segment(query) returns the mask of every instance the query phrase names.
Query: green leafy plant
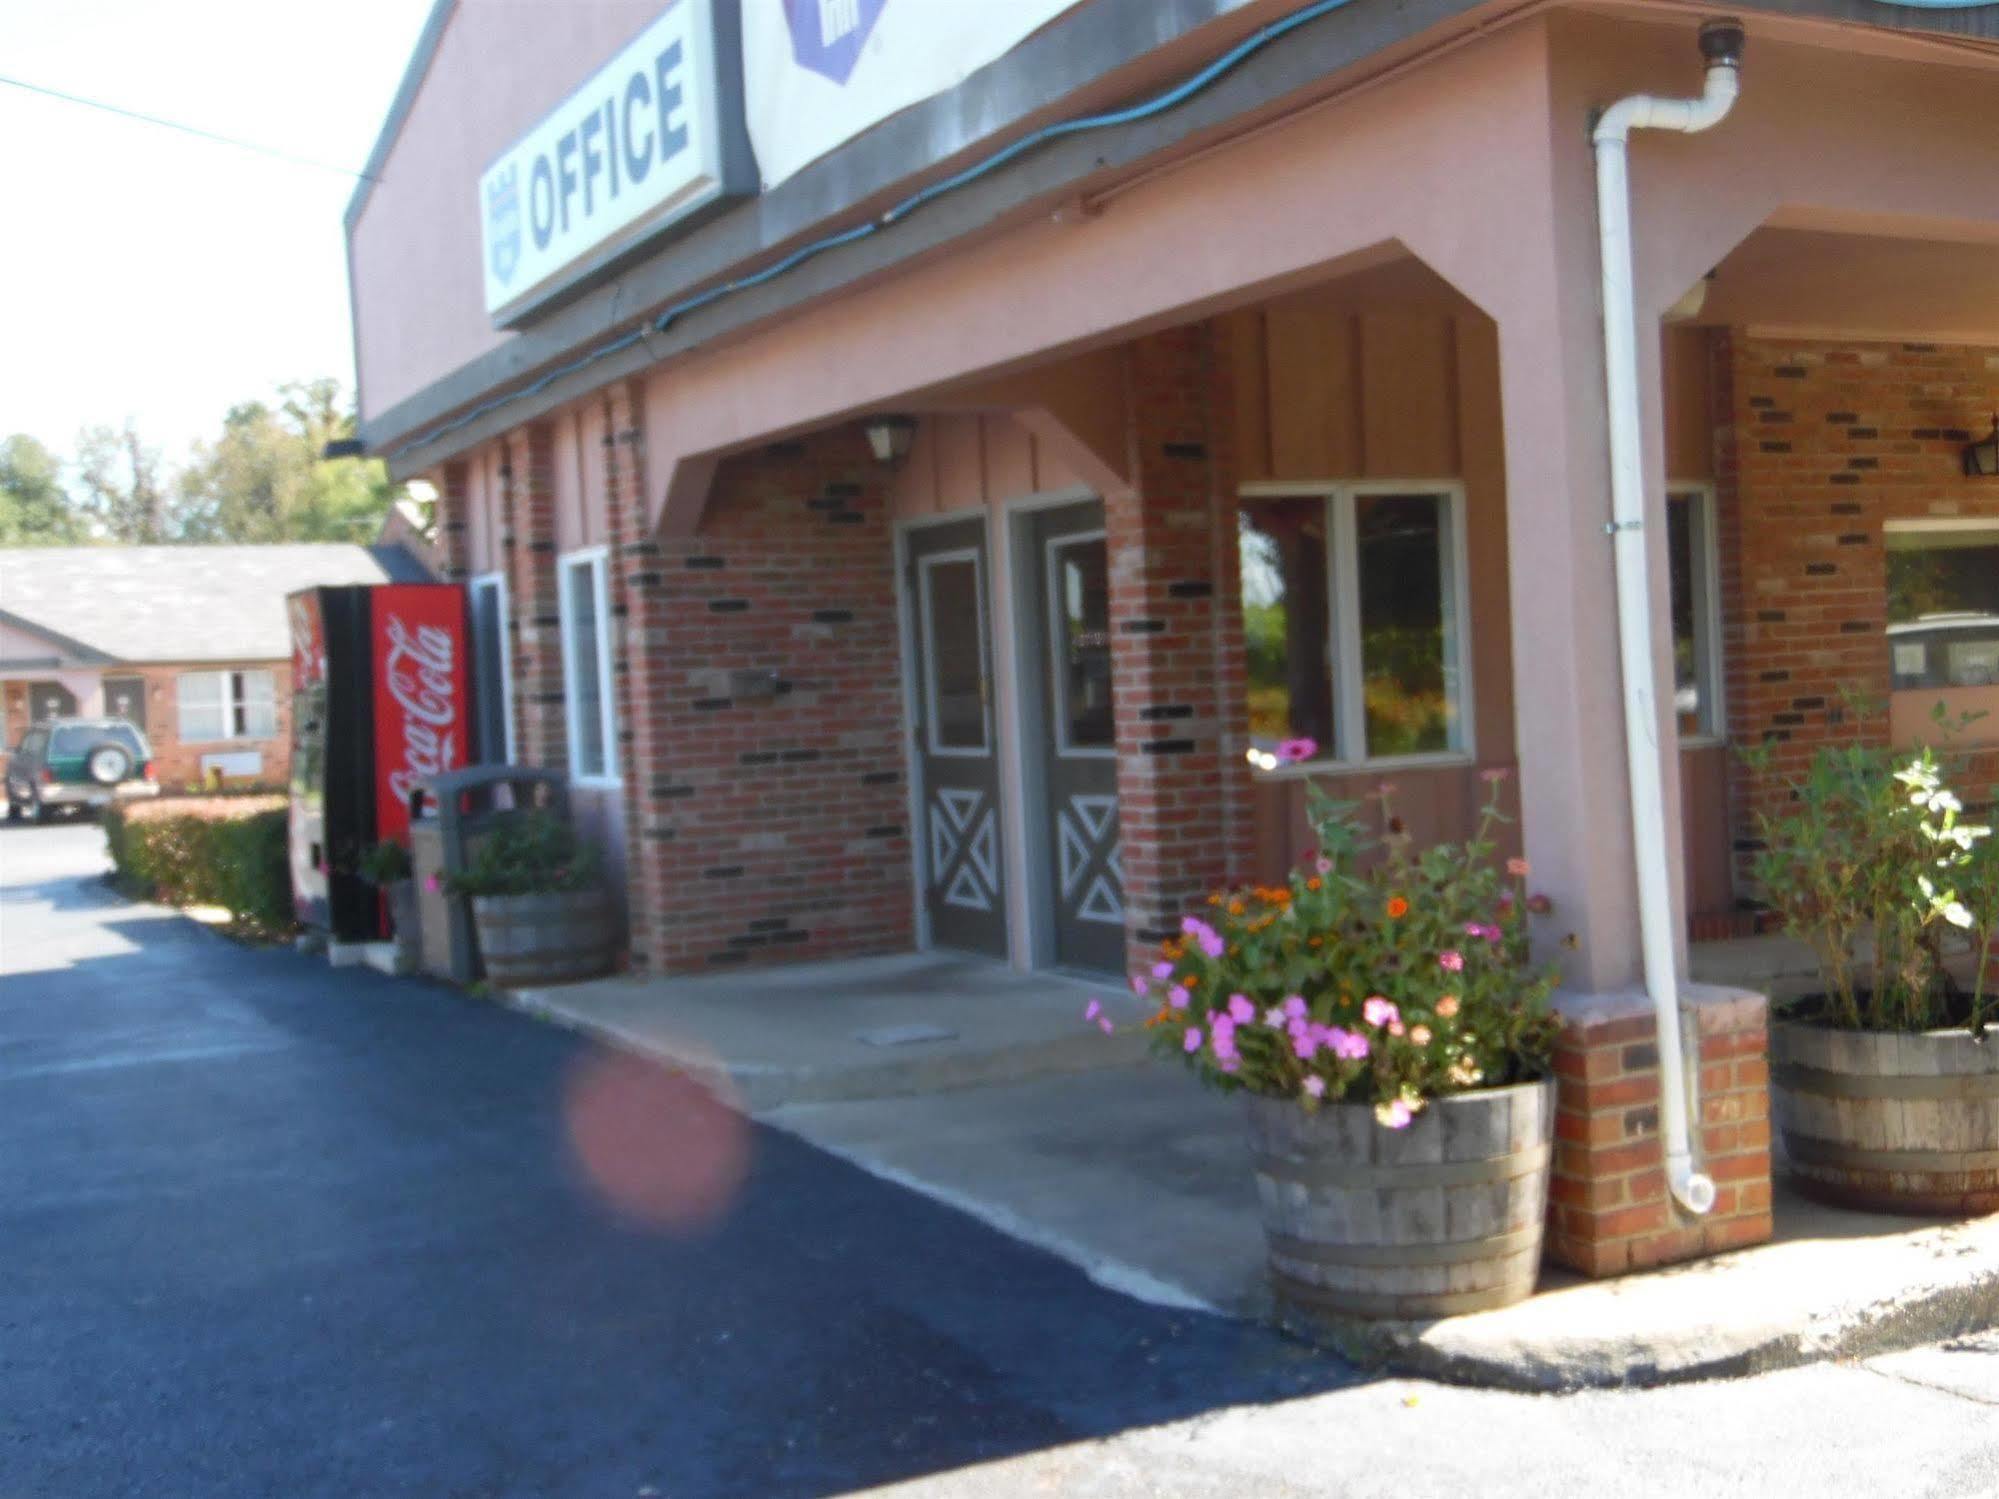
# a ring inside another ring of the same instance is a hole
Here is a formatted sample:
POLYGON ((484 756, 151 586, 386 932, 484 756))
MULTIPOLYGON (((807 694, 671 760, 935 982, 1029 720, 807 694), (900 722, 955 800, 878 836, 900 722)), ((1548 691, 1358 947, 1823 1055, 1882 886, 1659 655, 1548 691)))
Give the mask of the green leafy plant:
POLYGON ((544 808, 502 813, 481 835, 466 869, 446 877, 452 893, 468 896, 505 896, 569 892, 592 889, 601 883, 600 861, 594 847, 579 837, 572 825, 544 808))
POLYGON ((287 852, 287 812, 267 798, 172 798, 105 809, 103 823, 117 883, 132 894, 176 905, 217 906, 229 911, 238 930, 253 937, 274 938, 288 934, 296 925, 287 852))
POLYGON ((363 851, 356 863, 356 872, 363 880, 383 889, 411 877, 412 867, 409 851, 399 841, 387 839, 371 845, 363 851))
MULTIPOLYGON (((1991 847, 1990 827, 1967 820, 1962 800, 1946 786, 1936 753, 1926 748, 1905 761, 1886 749, 1861 744, 1822 747, 1802 777, 1789 782, 1789 809, 1757 818, 1763 844, 1754 872, 1765 899, 1779 914, 1785 933, 1811 946, 1817 958, 1824 992, 1810 1006, 1817 1017, 1842 1028, 1894 1032, 1983 1025, 1994 939, 1999 932, 1999 857, 1991 847), (1968 990, 1952 971, 1953 960, 1968 958, 1975 975, 1968 990)), ((1752 765, 1767 771, 1768 756, 1751 755, 1752 765)))
MULTIPOLYGON (((1549 909, 1546 898, 1528 894, 1526 861, 1496 856, 1500 773, 1488 773, 1489 794, 1474 838, 1417 850, 1393 813, 1389 785, 1377 792, 1380 840, 1371 839, 1356 804, 1336 801, 1314 784, 1307 789, 1318 854, 1281 884, 1226 891, 1210 896, 1208 917, 1188 917, 1148 971, 1132 976, 1133 991, 1159 1001, 1151 1021, 1160 1051, 1178 1057, 1214 1087, 1298 1100, 1309 1110, 1334 1101, 1371 1102, 1381 1122, 1400 1128, 1432 1098, 1545 1076, 1559 1023, 1546 1007, 1557 974, 1531 958, 1528 919, 1549 909)), ((1296 740, 1279 752, 1293 762, 1309 758, 1316 747, 1296 740)), ((1097 1005, 1085 1017, 1109 1025, 1097 1005)))

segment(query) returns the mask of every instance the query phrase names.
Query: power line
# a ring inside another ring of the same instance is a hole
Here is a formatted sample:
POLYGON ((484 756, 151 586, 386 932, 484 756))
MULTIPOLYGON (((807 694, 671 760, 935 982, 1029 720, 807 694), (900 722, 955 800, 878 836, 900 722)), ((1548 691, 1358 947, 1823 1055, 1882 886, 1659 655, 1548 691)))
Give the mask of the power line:
POLYGON ((6 76, 0 74, 0 83, 38 94, 183 133, 212 142, 226 145, 282 161, 372 182, 380 179, 367 173, 295 155, 250 141, 217 133, 183 123, 6 76))

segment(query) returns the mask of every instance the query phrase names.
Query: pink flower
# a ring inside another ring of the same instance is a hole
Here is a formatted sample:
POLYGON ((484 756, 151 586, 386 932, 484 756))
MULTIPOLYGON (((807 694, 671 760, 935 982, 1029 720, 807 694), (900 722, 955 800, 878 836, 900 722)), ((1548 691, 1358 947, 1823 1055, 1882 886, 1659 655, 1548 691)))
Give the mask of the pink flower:
POLYGON ((1480 779, 1487 784, 1499 784, 1509 779, 1512 773, 1509 769, 1500 767, 1486 769, 1480 772, 1480 779))
POLYGON ((1297 737, 1282 741, 1278 746, 1276 752, 1279 759, 1287 763, 1300 763, 1310 759, 1319 752, 1317 742, 1309 737, 1297 737))
POLYGON ((1103 1011, 1100 1001, 1094 998, 1086 1006, 1082 1016, 1086 1022, 1097 1020, 1103 1011))
POLYGON ((1225 944, 1212 927, 1197 918, 1189 916, 1183 919, 1181 926, 1182 933, 1194 939, 1202 950, 1210 959, 1219 958, 1225 950, 1225 944))
POLYGON ((1418 1024, 1410 1029, 1409 1038, 1416 1046, 1427 1046, 1433 1037, 1429 1026, 1418 1024))
POLYGON ((1189 991, 1183 986, 1175 985, 1167 991, 1167 1002, 1173 1010, 1180 1010, 1186 1007, 1190 999, 1189 991))
POLYGON ((1514 907, 1515 901, 1511 891, 1503 891, 1499 897, 1498 906, 1499 911, 1502 916, 1510 914, 1514 907))
POLYGON ((1380 1028, 1399 1023, 1399 1010, 1395 1005, 1383 997, 1375 996, 1367 999, 1363 1006, 1363 1017, 1367 1024, 1380 1028))
POLYGON ((1455 973, 1464 971, 1464 960, 1461 953, 1456 950, 1448 950, 1439 955, 1438 961, 1441 968, 1446 971, 1455 973))
POLYGON ((1333 862, 1324 856, 1319 856, 1314 863, 1314 867, 1317 873, 1323 876, 1331 873, 1334 867, 1333 862))
POLYGON ((1294 1053, 1300 1060, 1309 1061, 1315 1056, 1320 1044, 1318 1035, 1309 1028, 1301 1027, 1291 1035, 1294 1053))
POLYGON ((1175 969, 1173 963, 1162 961, 1155 964, 1151 971, 1154 979, 1165 980, 1171 979, 1174 975, 1175 969))
POLYGON ((1484 924, 1477 922, 1470 922, 1465 924, 1464 931, 1466 935, 1474 937, 1481 937, 1485 930, 1484 924))
POLYGON ((1289 1018, 1281 1006, 1272 1006, 1265 1013, 1263 1018, 1266 1025, 1274 1029, 1281 1029, 1286 1026, 1289 1018))
POLYGON ((425 879, 425 888, 428 893, 437 893, 442 886, 438 875, 432 874, 425 879))
POLYGON ((1233 1074, 1237 1072, 1240 1064, 1238 1058, 1232 1055, 1222 1059, 1219 1064, 1221 1071, 1227 1074, 1233 1074))
POLYGON ((1508 874, 1517 878, 1527 878, 1531 873, 1531 866, 1525 858, 1517 857, 1507 859, 1506 868, 1508 874))
POLYGON ((1286 998, 1281 1005, 1284 1014, 1294 1020, 1303 1020, 1308 1012, 1307 1004, 1302 996, 1294 994, 1286 998))
POLYGON ((1335 1056, 1344 1060, 1362 1060, 1369 1054, 1370 1044, 1365 1036, 1333 1026, 1327 1033, 1327 1040, 1335 1056))
POLYGON ((1145 996, 1149 987, 1147 979, 1142 975, 1134 974, 1130 976, 1130 986, 1134 994, 1140 997, 1145 996))
POLYGON ((1183 1040, 1183 1048, 1186 1053, 1191 1054, 1200 1050, 1204 1040, 1202 1031, 1197 1027, 1188 1027, 1185 1032, 1183 1040))
POLYGON ((1198 939, 1198 944, 1205 955, 1210 959, 1218 959, 1223 956, 1226 944, 1221 936, 1211 930, 1198 939))
POLYGON ((1304 1091, 1315 1100, 1323 1098, 1326 1090, 1325 1078, 1316 1075, 1305 1078, 1303 1085, 1304 1091))
POLYGON ((1106 1016, 1099 1018, 1097 1023, 1103 1034, 1110 1035, 1114 1033, 1114 1026, 1111 1020, 1106 1016))
POLYGON ((1375 1113, 1378 1121, 1387 1127, 1393 1129, 1405 1128, 1411 1121, 1413 1115, 1409 1105, 1399 1097, 1393 1100, 1375 1105, 1375 1113))
POLYGON ((1247 1024, 1254 1021, 1256 1012, 1254 1006, 1245 995, 1238 993, 1230 996, 1228 1004, 1228 1012, 1232 1020, 1238 1024, 1247 1024))
POLYGON ((1447 1019, 1457 1015, 1461 1003, 1456 995, 1446 994, 1439 999, 1436 1005, 1436 1012, 1438 1016, 1447 1019))

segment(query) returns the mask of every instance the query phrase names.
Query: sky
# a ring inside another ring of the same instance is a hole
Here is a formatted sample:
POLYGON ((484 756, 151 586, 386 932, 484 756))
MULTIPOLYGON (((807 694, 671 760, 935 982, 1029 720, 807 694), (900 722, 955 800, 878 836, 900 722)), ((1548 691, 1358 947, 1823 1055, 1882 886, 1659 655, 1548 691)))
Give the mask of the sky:
MULTIPOLYGON (((82 426, 132 421, 176 465, 194 439, 214 437, 229 406, 269 395, 280 381, 335 375, 351 393, 353 376, 342 217, 356 177, 272 159, 0 84, 0 436, 25 431, 67 457, 82 426)), ((427 15, 429 0, 60 0, 0 0, 0 75, 92 98, 356 171, 363 166, 427 15)))

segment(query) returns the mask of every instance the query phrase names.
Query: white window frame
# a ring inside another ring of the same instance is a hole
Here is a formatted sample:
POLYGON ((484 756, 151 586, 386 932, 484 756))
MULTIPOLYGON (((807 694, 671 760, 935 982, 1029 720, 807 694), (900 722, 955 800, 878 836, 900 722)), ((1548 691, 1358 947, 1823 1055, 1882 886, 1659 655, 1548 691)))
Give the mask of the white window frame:
POLYGON ((1453 479, 1257 481, 1240 486, 1239 499, 1321 499, 1327 507, 1329 661, 1332 665, 1335 739, 1331 753, 1298 764, 1252 769, 1260 780, 1409 768, 1467 766, 1476 763, 1475 674, 1471 666, 1466 508, 1463 482, 1453 479), (1440 499, 1448 534, 1449 585, 1444 592, 1445 678, 1456 705, 1456 743, 1442 751, 1370 757, 1365 748, 1365 678, 1359 650, 1360 612, 1356 500, 1376 496, 1425 496, 1440 499))
POLYGON ((504 573, 493 571, 473 577, 468 586, 473 602, 473 619, 478 619, 478 595, 483 588, 497 593, 496 624, 498 635, 502 702, 504 753, 507 763, 514 763, 517 755, 511 641, 510 597, 504 573))
POLYGON ((1071 759, 1114 759, 1117 752, 1114 744, 1106 746, 1078 746, 1070 742, 1070 723, 1066 696, 1066 620, 1063 600, 1059 596, 1059 560, 1062 549, 1093 542, 1107 542, 1107 529, 1099 529, 1050 537, 1044 545, 1042 576, 1044 582, 1042 608, 1046 618, 1048 688, 1048 709, 1054 725, 1054 751, 1059 757, 1071 759))
POLYGON ((280 738, 280 718, 276 674, 268 667, 225 667, 214 670, 178 673, 175 684, 175 731, 181 743, 190 745, 241 742, 266 743, 280 738), (188 735, 184 731, 185 685, 189 680, 219 679, 223 732, 220 736, 188 735), (250 699, 246 682, 251 676, 269 679, 272 726, 270 734, 250 733, 247 722, 250 699), (234 728, 241 714, 246 727, 241 733, 234 728), (243 679, 243 691, 238 690, 238 679, 243 679))
POLYGON ((580 787, 612 789, 622 785, 616 738, 615 682, 612 673, 612 623, 609 606, 608 547, 600 545, 562 554, 557 560, 560 631, 564 677, 565 723, 571 782, 580 787), (601 688, 599 705, 605 768, 601 774, 583 774, 578 771, 580 706, 578 698, 577 649, 574 627, 576 616, 574 574, 579 566, 588 566, 597 627, 596 642, 598 677, 601 688))
POLYGON ((922 647, 922 681, 925 751, 940 758, 988 759, 996 753, 995 722, 987 688, 992 680, 986 624, 985 579, 980 547, 969 547, 928 553, 918 558, 917 606, 922 647), (941 746, 938 741, 937 664, 931 605, 933 599, 932 572, 937 566, 968 561, 973 567, 981 681, 982 741, 978 748, 941 746))
MULTIPOLYGON (((1972 534, 1999 537, 1999 517, 1974 515, 1966 516, 1903 518, 1883 521, 1883 548, 1892 549, 1892 538, 1896 536, 1935 536, 1972 534)), ((1934 692, 1965 689, 1935 688, 1896 689, 1891 686, 1891 692, 1934 692)), ((1894 674, 1891 654, 1890 679, 1892 685, 1894 674)), ((1890 639, 1889 644, 1892 653, 1893 643, 1890 639)))
MULTIPOLYGON (((1728 741, 1721 611, 1716 497, 1713 485, 1705 482, 1667 481, 1666 504, 1684 500, 1692 506, 1695 524, 1692 542, 1696 676, 1701 706, 1701 726, 1696 732, 1679 736, 1681 748, 1711 748, 1723 745, 1728 741)), ((1670 612, 1670 592, 1666 601, 1670 612)))

